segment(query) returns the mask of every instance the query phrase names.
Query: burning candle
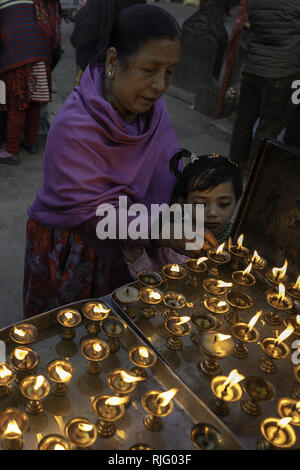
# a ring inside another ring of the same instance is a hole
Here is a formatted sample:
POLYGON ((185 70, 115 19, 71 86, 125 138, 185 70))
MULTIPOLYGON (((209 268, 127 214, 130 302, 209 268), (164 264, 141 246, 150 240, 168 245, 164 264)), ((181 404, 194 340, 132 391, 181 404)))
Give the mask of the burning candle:
POLYGON ((102 340, 98 338, 89 338, 81 341, 81 354, 89 361, 88 366, 88 372, 95 375, 100 373, 101 369, 99 365, 101 361, 105 360, 109 355, 110 349, 107 343, 102 340))
POLYGON ((255 284, 256 280, 255 276, 251 273, 252 267, 252 263, 251 263, 242 271, 234 271, 232 274, 232 279, 238 284, 244 286, 251 286, 255 284))
POLYGON ((15 408, 8 408, 0 413, 0 435, 3 439, 2 444, 3 448, 7 450, 20 450, 23 446, 24 442, 22 436, 27 430, 29 426, 29 418, 26 413, 15 408))
POLYGON ((233 353, 234 356, 240 359, 243 359, 248 356, 248 348, 242 343, 249 343, 258 341, 259 337, 259 333, 254 327, 260 316, 263 311, 258 311, 251 319, 248 324, 242 322, 234 324, 232 327, 232 332, 235 337, 241 342, 235 345, 235 349, 233 353))
POLYGON ((286 281, 287 279, 286 273, 288 265, 288 263, 286 259, 283 265, 283 266, 279 268, 275 267, 270 270, 266 272, 266 277, 271 283, 276 284, 282 283, 286 281))
POLYGON ((111 309, 104 304, 100 302, 91 301, 84 304, 82 308, 83 314, 90 322, 87 325, 87 329, 88 333, 92 335, 96 335, 100 330, 100 325, 103 320, 108 316, 111 309))
POLYGON ((290 423, 295 426, 299 426, 300 424, 300 401, 296 399, 290 398, 282 398, 278 401, 277 408, 278 412, 281 417, 290 417, 291 419, 290 423))
POLYGON ((38 450, 44 451, 59 450, 71 450, 71 447, 69 442, 63 437, 57 434, 50 434, 45 436, 45 437, 41 439, 38 445, 38 450))
POLYGON ((211 262, 210 269, 209 267, 208 275, 215 277, 219 277, 219 267, 229 262, 231 258, 230 254, 225 250, 225 242, 215 248, 208 250, 207 255, 208 258, 211 262))
POLYGON ((294 284, 290 284, 287 286, 287 290, 290 295, 296 299, 300 299, 300 274, 294 284))
POLYGON ((66 424, 65 429, 65 434, 68 439, 79 449, 83 448, 87 448, 93 445, 96 440, 98 436, 97 434, 97 430, 94 424, 89 420, 85 418, 78 417, 72 419, 66 424))
POLYGON ((64 327, 64 329, 62 335, 64 339, 72 339, 75 335, 75 327, 79 325, 81 323, 82 319, 81 314, 75 309, 70 309, 67 308, 60 310, 57 315, 57 319, 58 323, 64 327))
POLYGON ((215 314, 222 314, 226 313, 229 309, 229 305, 226 300, 221 300, 217 297, 209 297, 204 300, 204 306, 211 312, 215 314))
POLYGON ((217 414, 221 416, 226 416, 230 410, 227 402, 233 402, 237 401, 241 398, 243 393, 241 388, 239 382, 245 378, 244 376, 238 373, 237 369, 233 369, 230 373, 228 377, 224 376, 217 376, 212 379, 211 384, 211 389, 217 400, 213 402, 212 407, 213 411, 217 414))
POLYGON ((212 332, 207 332, 200 336, 200 345, 206 354, 210 355, 214 357, 221 357, 219 358, 225 357, 229 355, 233 352, 234 347, 234 343, 231 335, 225 335, 220 333, 212 332))
POLYGON ((10 336, 13 341, 19 344, 28 344, 36 340, 37 334, 37 330, 35 326, 28 323, 13 326, 10 330, 10 336))
POLYGON ((144 379, 131 374, 124 370, 120 369, 112 370, 108 375, 107 380, 108 384, 113 391, 117 393, 117 396, 122 396, 127 398, 125 405, 126 407, 130 402, 130 397, 132 393, 135 389, 139 381, 143 381, 144 379))
POLYGON ((288 346, 283 342, 286 339, 291 335, 294 330, 293 325, 288 325, 288 327, 279 335, 277 339, 271 338, 264 338, 261 343, 262 348, 268 357, 267 359, 264 358, 259 360, 259 365, 260 369, 267 373, 276 373, 276 367, 272 359, 278 359, 285 358, 288 354, 290 350, 288 346))
POLYGON ((180 280, 186 277, 186 271, 184 267, 179 265, 180 264, 167 264, 162 267, 162 271, 163 273, 168 279, 173 280, 180 280))
POLYGON ((238 237, 236 245, 232 245, 231 240, 231 238, 229 242, 229 252, 232 256, 233 258, 232 267, 236 269, 238 269, 239 264, 241 260, 248 256, 250 252, 249 249, 243 246, 244 238, 244 234, 242 234, 238 237))
POLYGON ((146 380, 148 376, 146 370, 144 369, 152 367, 156 361, 156 356, 150 349, 145 346, 135 346, 130 348, 129 353, 129 358, 135 367, 131 370, 136 376, 141 377, 146 380))
POLYGON ((140 297, 142 302, 144 303, 143 310, 143 314, 146 318, 150 318, 154 317, 157 313, 153 306, 156 305, 160 304, 162 302, 163 296, 162 292, 157 289, 151 287, 147 287, 143 289, 142 289, 140 293, 140 297))
POLYGON ((188 284, 194 287, 198 286, 199 282, 200 274, 207 270, 207 263, 204 262, 208 260, 208 258, 206 257, 201 257, 197 259, 195 259, 191 258, 185 261, 185 267, 187 271, 188 275, 188 284))
POLYGON ((21 380, 25 375, 33 371, 39 362, 39 356, 37 352, 30 348, 25 346, 21 346, 16 348, 11 352, 9 357, 12 367, 17 370, 17 380, 21 380))
MULTIPOLYGON (((296 440, 296 435, 294 430, 290 424, 289 424, 292 418, 289 417, 280 419, 274 418, 268 418, 264 420, 261 424, 261 432, 266 441, 272 446, 282 448, 290 448, 295 444, 296 440)), ((264 442, 259 444, 259 449, 267 448, 271 447, 264 444, 264 442)))
POLYGON ((177 388, 173 388, 165 392, 162 392, 154 390, 146 392, 142 398, 142 405, 149 414, 144 418, 144 425, 151 431, 157 432, 162 429, 163 423, 161 418, 169 415, 173 411, 174 405, 172 400, 179 390, 177 388))
POLYGON ((122 397, 105 395, 101 395, 92 400, 94 401, 92 403, 93 410, 97 417, 99 418, 96 424, 97 430, 100 435, 107 438, 115 434, 116 428, 114 422, 119 419, 124 415, 125 409, 125 403, 127 403, 127 397, 122 397))
POLYGON ((170 349, 174 350, 178 350, 182 348, 182 343, 179 336, 184 336, 189 334, 191 330, 191 326, 189 322, 192 318, 188 316, 179 317, 175 316, 176 317, 168 317, 165 321, 164 325, 166 329, 171 335, 166 341, 170 349))
POLYGON ((10 392, 12 387, 11 386, 16 377, 14 370, 10 365, 4 363, 0 363, 0 397, 7 396, 10 392))
POLYGON ((54 384, 53 389, 53 393, 58 396, 64 396, 67 390, 67 385, 70 381, 72 377, 73 373, 73 368, 70 362, 66 360, 61 359, 57 359, 49 363, 47 367, 47 374, 49 378, 54 384))
POLYGON ((256 249, 253 254, 246 257, 245 260, 247 264, 252 263, 252 268, 256 270, 263 270, 266 266, 266 260, 259 255, 256 249))
POLYGON ((203 286, 205 290, 209 293, 217 295, 224 295, 233 284, 230 282, 226 282, 212 278, 208 278, 203 281, 203 286))
POLYGON ((30 375, 21 380, 20 385, 20 390, 23 396, 29 400, 26 406, 26 410, 31 414, 38 414, 43 412, 44 408, 43 404, 41 400, 49 394, 50 390, 50 386, 48 382, 43 375, 33 376, 35 375, 30 375))

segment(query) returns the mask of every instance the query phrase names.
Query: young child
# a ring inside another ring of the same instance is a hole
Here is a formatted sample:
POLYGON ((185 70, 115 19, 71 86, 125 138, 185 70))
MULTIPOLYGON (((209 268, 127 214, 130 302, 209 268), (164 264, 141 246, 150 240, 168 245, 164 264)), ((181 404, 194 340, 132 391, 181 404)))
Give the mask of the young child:
MULTIPOLYGON (((172 157, 170 164, 170 170, 177 180, 172 202, 178 202, 183 204, 204 205, 204 228, 212 233, 219 244, 227 241, 230 236, 232 228, 232 219, 236 205, 242 194, 242 178, 237 163, 223 156, 212 154, 197 156, 184 149, 172 157)), ((161 247, 155 248, 151 254, 143 247, 134 245, 133 242, 123 243, 123 253, 131 275, 135 281, 139 272, 149 270, 160 271, 162 266, 169 263, 182 264, 188 257, 176 252, 172 248, 161 247)))

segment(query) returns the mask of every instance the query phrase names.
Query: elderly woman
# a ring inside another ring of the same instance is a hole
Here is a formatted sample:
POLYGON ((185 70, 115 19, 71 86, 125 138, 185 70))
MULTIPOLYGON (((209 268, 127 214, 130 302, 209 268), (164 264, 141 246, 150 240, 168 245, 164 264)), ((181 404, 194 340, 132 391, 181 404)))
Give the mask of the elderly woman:
MULTIPOLYGON (((104 57, 91 63, 84 72, 79 87, 75 87, 53 122, 47 140, 44 159, 44 183, 29 211, 25 265, 24 290, 24 316, 28 317, 70 302, 105 295, 131 280, 123 258, 118 237, 100 240, 97 228, 100 218, 99 207, 115 208, 117 214, 122 212, 119 206, 120 196, 126 199, 128 206, 138 202, 150 210, 152 204, 170 203, 176 181, 169 171, 169 161, 179 147, 165 104, 161 97, 168 87, 179 60, 180 48, 180 30, 174 18, 164 10, 153 5, 136 5, 122 11, 111 30, 109 46, 104 57)), ((171 239, 167 241, 174 249, 184 250, 184 240, 171 239)), ((135 241, 151 247, 152 242, 149 229, 149 236, 135 241)), ((124 223, 116 228, 124 231, 124 223)))

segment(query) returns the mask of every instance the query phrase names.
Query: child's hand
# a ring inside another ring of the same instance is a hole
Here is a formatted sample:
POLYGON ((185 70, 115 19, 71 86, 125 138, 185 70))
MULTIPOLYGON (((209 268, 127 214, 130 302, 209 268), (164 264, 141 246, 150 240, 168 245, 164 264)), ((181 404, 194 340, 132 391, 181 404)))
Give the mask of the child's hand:
POLYGON ((216 239, 212 233, 204 229, 204 239, 203 244, 200 249, 188 250, 186 248, 186 244, 189 243, 189 244, 193 243, 193 240, 189 240, 185 238, 177 239, 171 236, 169 240, 164 240, 160 239, 157 243, 157 246, 168 247, 172 248, 175 251, 179 253, 193 258, 195 257, 204 256, 208 250, 219 245, 216 239))

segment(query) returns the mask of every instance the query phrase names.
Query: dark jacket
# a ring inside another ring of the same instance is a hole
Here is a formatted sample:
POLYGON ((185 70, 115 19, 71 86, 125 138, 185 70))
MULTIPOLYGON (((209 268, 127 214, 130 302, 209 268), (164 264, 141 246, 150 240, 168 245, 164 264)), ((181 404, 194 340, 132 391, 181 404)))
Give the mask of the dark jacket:
POLYGON ((249 37, 249 48, 244 71, 249 73, 263 77, 272 78, 278 78, 289 77, 299 73, 300 79, 300 0, 247 0, 246 4, 251 30, 249 37))
POLYGON ((75 19, 75 27, 71 37, 71 42, 76 51, 76 63, 83 71, 88 64, 92 61, 103 48, 105 48, 109 33, 112 26, 120 11, 134 4, 146 3, 146 0, 88 0, 84 7, 80 10, 75 19))

